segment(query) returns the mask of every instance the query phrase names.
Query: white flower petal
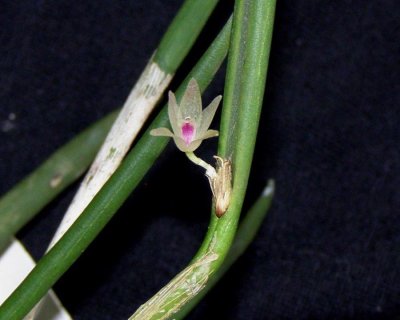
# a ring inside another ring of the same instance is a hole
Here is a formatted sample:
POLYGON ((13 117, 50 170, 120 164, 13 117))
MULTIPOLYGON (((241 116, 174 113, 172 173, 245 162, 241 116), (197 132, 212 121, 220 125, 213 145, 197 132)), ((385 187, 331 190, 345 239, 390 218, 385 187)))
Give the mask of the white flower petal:
POLYGON ((188 145, 186 144, 184 140, 180 138, 175 136, 174 139, 174 141, 179 150, 183 152, 192 152, 198 148, 201 145, 202 139, 193 141, 188 145))
POLYGON ((187 148, 187 152, 192 152, 194 151, 201 145, 202 141, 203 140, 195 140, 190 143, 190 144, 187 148))
POLYGON ((217 130, 207 130, 206 132, 199 136, 197 138, 195 141, 200 140, 204 140, 209 138, 216 137, 220 134, 219 133, 217 130))
POLYGON ((214 99, 203 111, 202 121, 198 130, 199 134, 201 134, 205 132, 209 127, 210 126, 213 119, 216 111, 222 98, 221 94, 220 96, 215 97, 214 99))
POLYGON ((169 129, 165 128, 155 128, 157 129, 153 129, 150 131, 150 135, 155 136, 161 136, 174 137, 174 135, 169 129))
POLYGON ((201 121, 202 113, 202 107, 200 90, 196 81, 193 77, 189 83, 183 96, 180 102, 180 110, 183 120, 188 117, 195 122, 201 121))
POLYGON ((168 97, 169 95, 168 106, 168 114, 171 126, 173 131, 175 135, 179 135, 180 133, 180 122, 182 121, 178 120, 181 118, 180 111, 177 104, 175 94, 170 91, 169 90, 168 97))

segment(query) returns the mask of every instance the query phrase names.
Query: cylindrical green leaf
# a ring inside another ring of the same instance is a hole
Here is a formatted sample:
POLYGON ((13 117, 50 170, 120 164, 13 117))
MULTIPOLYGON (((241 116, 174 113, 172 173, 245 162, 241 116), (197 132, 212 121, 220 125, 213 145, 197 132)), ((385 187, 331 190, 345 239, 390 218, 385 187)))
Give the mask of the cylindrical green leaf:
POLYGON ((14 234, 22 227, 38 212, 48 203, 53 199, 63 190, 80 176, 88 167, 96 154, 118 112, 114 112, 100 120, 88 128, 54 153, 40 166, 28 176, 15 186, 0 199, 0 252, 4 249, 14 234))
POLYGON ((162 70, 168 73, 174 73, 189 51, 195 40, 199 34, 213 10, 218 2, 218 0, 186 0, 182 6, 162 39, 154 57, 154 61, 159 65, 162 70))
POLYGON ((246 214, 239 226, 233 243, 227 256, 220 269, 215 274, 211 276, 205 288, 201 291, 187 304, 176 314, 174 316, 175 320, 183 319, 201 300, 214 286, 245 251, 254 239, 264 219, 270 208, 275 190, 274 181, 271 179, 261 195, 246 214))

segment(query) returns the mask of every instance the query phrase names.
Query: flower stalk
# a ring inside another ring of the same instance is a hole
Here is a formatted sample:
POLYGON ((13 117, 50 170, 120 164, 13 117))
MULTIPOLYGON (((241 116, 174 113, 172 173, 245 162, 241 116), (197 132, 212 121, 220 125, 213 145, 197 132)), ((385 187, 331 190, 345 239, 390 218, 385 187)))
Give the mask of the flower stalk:
POLYGON ((206 171, 206 173, 205 173, 209 180, 212 179, 214 179, 217 175, 217 173, 214 167, 195 155, 193 152, 185 152, 186 156, 194 163, 199 166, 203 167, 206 171))

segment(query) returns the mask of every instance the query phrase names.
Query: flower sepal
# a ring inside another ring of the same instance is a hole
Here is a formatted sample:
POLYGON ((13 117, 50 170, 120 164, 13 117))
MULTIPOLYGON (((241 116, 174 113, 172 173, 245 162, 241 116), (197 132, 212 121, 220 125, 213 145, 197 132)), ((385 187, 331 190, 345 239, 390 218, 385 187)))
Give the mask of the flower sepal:
POLYGON ((192 78, 189 83, 179 105, 178 104, 175 96, 171 91, 169 92, 168 111, 169 118, 172 130, 165 128, 159 128, 151 130, 150 134, 154 136, 163 136, 172 137, 178 149, 184 152, 192 152, 200 146, 203 140, 218 136, 218 130, 208 130, 222 97, 221 95, 216 97, 203 111, 200 90, 196 80, 192 78))

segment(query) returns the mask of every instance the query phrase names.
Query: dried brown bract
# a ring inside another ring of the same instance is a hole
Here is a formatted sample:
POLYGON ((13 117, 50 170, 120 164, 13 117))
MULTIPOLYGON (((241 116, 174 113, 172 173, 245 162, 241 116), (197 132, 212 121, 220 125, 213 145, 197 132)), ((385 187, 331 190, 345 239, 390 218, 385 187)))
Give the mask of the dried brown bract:
POLYGON ((216 169, 216 175, 210 180, 211 188, 213 193, 216 213, 217 217, 222 217, 228 208, 230 203, 231 192, 232 186, 231 182, 232 178, 232 172, 231 163, 229 160, 216 156, 213 157, 217 160, 216 169))

